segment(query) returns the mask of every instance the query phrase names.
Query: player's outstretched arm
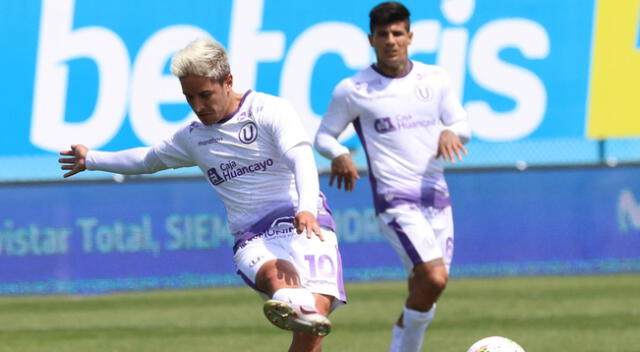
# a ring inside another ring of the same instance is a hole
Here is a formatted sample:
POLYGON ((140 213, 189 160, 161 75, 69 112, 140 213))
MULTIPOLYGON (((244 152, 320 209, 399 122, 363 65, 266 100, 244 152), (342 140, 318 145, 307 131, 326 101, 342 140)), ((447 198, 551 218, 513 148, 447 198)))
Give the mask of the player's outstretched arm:
POLYGON ((63 175, 64 179, 65 178, 72 176, 78 173, 86 170, 86 157, 88 152, 88 148, 81 144, 71 145, 70 150, 61 151, 59 155, 70 156, 66 158, 59 158, 58 161, 61 165, 61 170, 70 170, 63 175))
POLYGON ((443 130, 440 135, 439 139, 438 150, 436 157, 437 158, 442 156, 444 160, 448 162, 455 163, 456 159, 461 160, 463 159, 462 154, 467 155, 467 151, 459 137, 453 132, 449 130, 443 130))
POLYGON ((346 153, 338 156, 332 159, 331 168, 331 174, 329 184, 329 186, 332 186, 335 179, 337 179, 337 188, 340 189, 343 183, 345 191, 353 191, 355 184, 356 180, 359 179, 359 175, 350 154, 346 153))

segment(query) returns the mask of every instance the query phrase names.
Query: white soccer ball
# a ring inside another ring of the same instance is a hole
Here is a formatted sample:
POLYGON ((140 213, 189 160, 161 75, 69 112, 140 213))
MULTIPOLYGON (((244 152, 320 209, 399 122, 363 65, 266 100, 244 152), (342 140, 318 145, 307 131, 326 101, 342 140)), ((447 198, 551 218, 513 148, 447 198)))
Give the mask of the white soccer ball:
POLYGON ((466 352, 525 352, 523 348, 517 343, 507 338, 499 336, 490 336, 482 339, 474 343, 466 352))

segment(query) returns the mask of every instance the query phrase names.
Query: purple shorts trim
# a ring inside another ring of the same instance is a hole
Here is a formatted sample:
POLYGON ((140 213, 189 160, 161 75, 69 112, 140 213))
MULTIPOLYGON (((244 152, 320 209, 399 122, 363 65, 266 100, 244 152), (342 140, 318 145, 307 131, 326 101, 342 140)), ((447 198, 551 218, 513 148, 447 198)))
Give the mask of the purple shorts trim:
POLYGON ((338 285, 339 293, 340 297, 337 297, 344 303, 346 303, 347 299, 346 292, 344 287, 343 274, 343 269, 341 255, 338 246, 336 246, 336 255, 338 262, 338 271, 337 275, 338 281, 338 285))
POLYGON ((398 237, 404 249, 412 262, 414 266, 423 262, 423 261, 418 252, 399 223, 394 219, 387 224, 394 230, 398 237))
POLYGON ((451 200, 447 193, 431 188, 423 190, 422 194, 412 195, 401 193, 399 192, 393 195, 392 199, 386 199, 385 194, 378 194, 374 195, 374 202, 377 214, 381 213, 390 208, 396 207, 400 205, 409 204, 413 204, 425 207, 433 207, 441 209, 452 205, 451 200))
MULTIPOLYGON (((234 254, 241 248, 245 246, 248 241, 257 237, 264 235, 271 227, 276 226, 281 223, 290 223, 292 224, 295 218, 295 210, 292 206, 283 208, 277 209, 268 214, 240 235, 236 240, 233 247, 233 252, 234 254)), ((335 222, 332 216, 325 197, 321 193, 323 209, 318 212, 317 220, 320 226, 327 228, 334 232, 336 227, 335 222)))
POLYGON ((259 290, 255 284, 242 272, 239 270, 237 270, 237 274, 242 278, 245 283, 246 284, 250 287, 256 291, 260 292, 264 292, 260 290, 259 290))

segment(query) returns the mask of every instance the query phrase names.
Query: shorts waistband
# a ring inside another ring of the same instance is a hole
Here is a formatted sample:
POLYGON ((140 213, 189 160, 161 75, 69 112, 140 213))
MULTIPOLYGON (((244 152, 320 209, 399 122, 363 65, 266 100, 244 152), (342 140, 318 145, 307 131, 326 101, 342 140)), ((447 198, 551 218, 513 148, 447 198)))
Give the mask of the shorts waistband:
MULTIPOLYGON (((258 231, 248 231, 241 234, 236 240, 233 247, 233 253, 235 254, 239 249, 244 247, 249 242, 254 239, 259 238, 265 235, 269 229, 275 226, 278 226, 282 224, 287 223, 293 226, 294 216, 288 217, 280 217, 276 218, 267 226, 260 229, 251 228, 258 231)), ((335 223, 331 215, 327 214, 320 214, 317 218, 320 227, 328 228, 335 233, 335 223)))

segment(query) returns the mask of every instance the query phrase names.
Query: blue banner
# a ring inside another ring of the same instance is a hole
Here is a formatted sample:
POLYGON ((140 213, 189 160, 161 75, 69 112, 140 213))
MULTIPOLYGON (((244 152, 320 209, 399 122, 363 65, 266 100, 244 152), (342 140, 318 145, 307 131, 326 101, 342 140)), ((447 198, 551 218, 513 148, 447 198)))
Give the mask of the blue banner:
MULTIPOLYGON (((82 294, 145 289, 197 287, 241 284, 232 261, 232 238, 228 233, 223 207, 205 179, 127 181, 123 182, 74 182, 4 186, 0 190, 0 295, 54 293, 82 294)), ((457 277, 510 275, 597 273, 640 271, 640 168, 592 169, 486 173, 451 173, 448 178, 453 199, 456 238, 452 275, 457 277)), ((361 178, 354 192, 348 193, 327 187, 328 177, 322 177, 320 181, 334 213, 346 280, 403 279, 407 273, 378 228, 366 177, 361 178)))
MULTIPOLYGON (((375 58, 368 42, 368 11, 379 1, 339 1, 305 2, 284 0, 156 1, 29 0, 0 3, 0 44, 8 54, 0 58, 8 83, 2 88, 0 142, 0 180, 44 180, 58 177, 50 165, 56 153, 74 143, 82 143, 92 148, 115 150, 152 144, 169 136, 177 127, 194 118, 181 93, 177 79, 167 70, 172 56, 189 41, 202 36, 212 36, 228 48, 236 90, 254 89, 281 96, 290 101, 299 113, 309 134, 313 135, 328 104, 333 88, 340 80, 371 64, 375 58)), ((585 137, 595 10, 594 1, 572 0, 434 0, 430 1, 408 0, 404 2, 411 11, 414 36, 410 54, 412 58, 445 67, 452 78, 453 84, 471 118, 474 138, 466 166, 512 165, 521 160, 530 163, 581 163, 598 161, 598 145, 585 137)), ((342 138, 354 151, 358 166, 366 168, 361 147, 350 129, 342 138)), ((318 157, 319 168, 325 169, 329 162, 318 157)))

